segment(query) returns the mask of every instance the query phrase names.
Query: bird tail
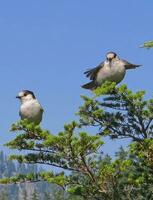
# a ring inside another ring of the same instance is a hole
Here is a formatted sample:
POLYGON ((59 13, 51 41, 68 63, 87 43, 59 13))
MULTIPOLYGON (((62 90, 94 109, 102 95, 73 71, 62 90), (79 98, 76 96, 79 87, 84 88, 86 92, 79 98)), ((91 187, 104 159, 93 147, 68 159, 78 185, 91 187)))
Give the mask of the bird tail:
POLYGON ((96 83, 93 81, 90 82, 81 86, 83 87, 81 88, 93 90, 94 89, 97 87, 96 83))

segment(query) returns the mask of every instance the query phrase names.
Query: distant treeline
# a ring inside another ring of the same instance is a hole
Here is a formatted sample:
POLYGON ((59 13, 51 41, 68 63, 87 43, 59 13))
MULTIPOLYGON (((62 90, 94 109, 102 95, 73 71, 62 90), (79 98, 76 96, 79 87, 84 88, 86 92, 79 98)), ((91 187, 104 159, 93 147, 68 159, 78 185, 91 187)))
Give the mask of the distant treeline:
MULTIPOLYGON (((68 195, 58 186, 42 181, 43 182, 29 183, 12 184, 4 185, 0 184, 0 200, 79 200, 79 197, 75 196, 68 195)), ((30 164, 22 164, 9 160, 8 158, 3 151, 0 151, 0 178, 10 177, 19 174, 38 173, 36 172, 44 171, 43 168, 39 167, 35 164, 36 165, 30 164)))

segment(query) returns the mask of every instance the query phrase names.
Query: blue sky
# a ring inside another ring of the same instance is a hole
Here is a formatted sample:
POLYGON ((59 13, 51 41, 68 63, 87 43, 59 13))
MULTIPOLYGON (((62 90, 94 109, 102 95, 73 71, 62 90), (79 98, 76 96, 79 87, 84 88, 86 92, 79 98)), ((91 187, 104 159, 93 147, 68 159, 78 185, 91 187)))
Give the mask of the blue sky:
MULTIPOLYGON (((79 0, 75 1, 69 0, 62 1, 56 0, 57 1, 48 0, 44 1, 38 0, 28 0, 24 1, 18 0, 6 0, 0 2, 0 85, 1 89, 0 122, 0 139, 1 149, 3 149, 2 145, 14 137, 9 131, 10 125, 19 119, 18 113, 19 107, 19 103, 15 97, 18 92, 23 89, 28 89, 34 91, 45 110, 42 127, 51 130, 52 133, 62 130, 63 124, 76 118, 75 113, 82 102, 80 95, 90 95, 90 92, 83 89, 79 86, 88 81, 82 73, 88 68, 96 66, 104 59, 107 51, 115 51, 121 57, 137 64, 144 64, 141 68, 128 72, 123 82, 129 86, 134 91, 143 89, 147 91, 150 96, 152 95, 153 77, 153 51, 139 48, 144 41, 153 39, 153 28, 152 24, 153 14, 153 1, 137 0, 126 0, 108 1, 97 0, 93 1, 89 0, 79 0)), ((105 151, 112 154, 119 145, 123 144, 123 140, 120 143, 116 142, 111 145, 106 145, 105 151)))

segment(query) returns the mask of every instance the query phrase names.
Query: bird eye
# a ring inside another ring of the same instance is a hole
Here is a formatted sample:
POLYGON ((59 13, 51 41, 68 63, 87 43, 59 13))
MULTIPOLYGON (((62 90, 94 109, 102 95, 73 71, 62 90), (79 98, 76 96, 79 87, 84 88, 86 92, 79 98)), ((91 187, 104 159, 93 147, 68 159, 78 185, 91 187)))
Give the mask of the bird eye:
POLYGON ((24 93, 24 96, 27 96, 27 93, 24 93))

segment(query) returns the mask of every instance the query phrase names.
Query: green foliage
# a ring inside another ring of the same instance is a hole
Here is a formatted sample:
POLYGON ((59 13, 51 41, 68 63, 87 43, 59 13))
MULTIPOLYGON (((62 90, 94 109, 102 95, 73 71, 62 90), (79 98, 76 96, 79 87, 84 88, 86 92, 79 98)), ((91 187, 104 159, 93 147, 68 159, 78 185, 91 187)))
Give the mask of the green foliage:
POLYGON ((148 48, 148 49, 153 47, 153 41, 147 41, 146 43, 145 41, 143 45, 140 45, 141 48, 148 48))
POLYGON ((116 138, 130 138, 136 141, 140 141, 146 138, 153 138, 152 131, 153 125, 152 121, 153 115, 153 109, 152 105, 153 99, 147 100, 149 101, 144 100, 145 91, 141 91, 134 93, 128 89, 125 84, 119 87, 115 87, 114 83, 110 84, 106 83, 100 88, 98 88, 93 92, 97 95, 90 98, 86 97, 82 97, 85 103, 79 109, 78 115, 80 116, 80 122, 81 126, 95 126, 99 128, 98 130, 100 135, 107 136, 107 135, 113 139, 116 138), (99 101, 99 96, 102 95, 103 97, 102 101, 99 101), (111 94, 107 94, 110 88, 111 94))
POLYGON ((56 174, 52 169, 48 172, 32 173, 25 175, 19 174, 10 178, 1 179, 1 183, 11 183, 31 181, 46 181, 50 183, 58 185, 62 191, 66 191, 70 195, 67 199, 71 196, 81 199, 98 200, 105 199, 103 200, 142 199, 151 199, 153 195, 153 147, 153 99, 146 100, 144 91, 139 91, 135 93, 128 89, 126 85, 122 85, 117 87, 115 83, 110 83, 106 82, 103 86, 96 89, 91 97, 81 96, 84 102, 77 114, 79 117, 79 123, 74 121, 64 126, 64 130, 55 135, 46 130, 42 130, 41 127, 30 124, 25 120, 13 124, 11 131, 19 133, 14 139, 6 144, 9 148, 29 151, 25 154, 13 155, 9 156, 11 160, 16 160, 21 163, 32 163, 45 164, 53 167, 57 167, 62 170, 56 174), (112 160, 109 156, 101 153, 104 143, 102 138, 107 136, 113 139, 131 138, 131 142, 127 150, 122 148, 116 153, 116 157, 112 160), (94 127, 95 135, 90 135, 84 131, 84 127, 94 127))

